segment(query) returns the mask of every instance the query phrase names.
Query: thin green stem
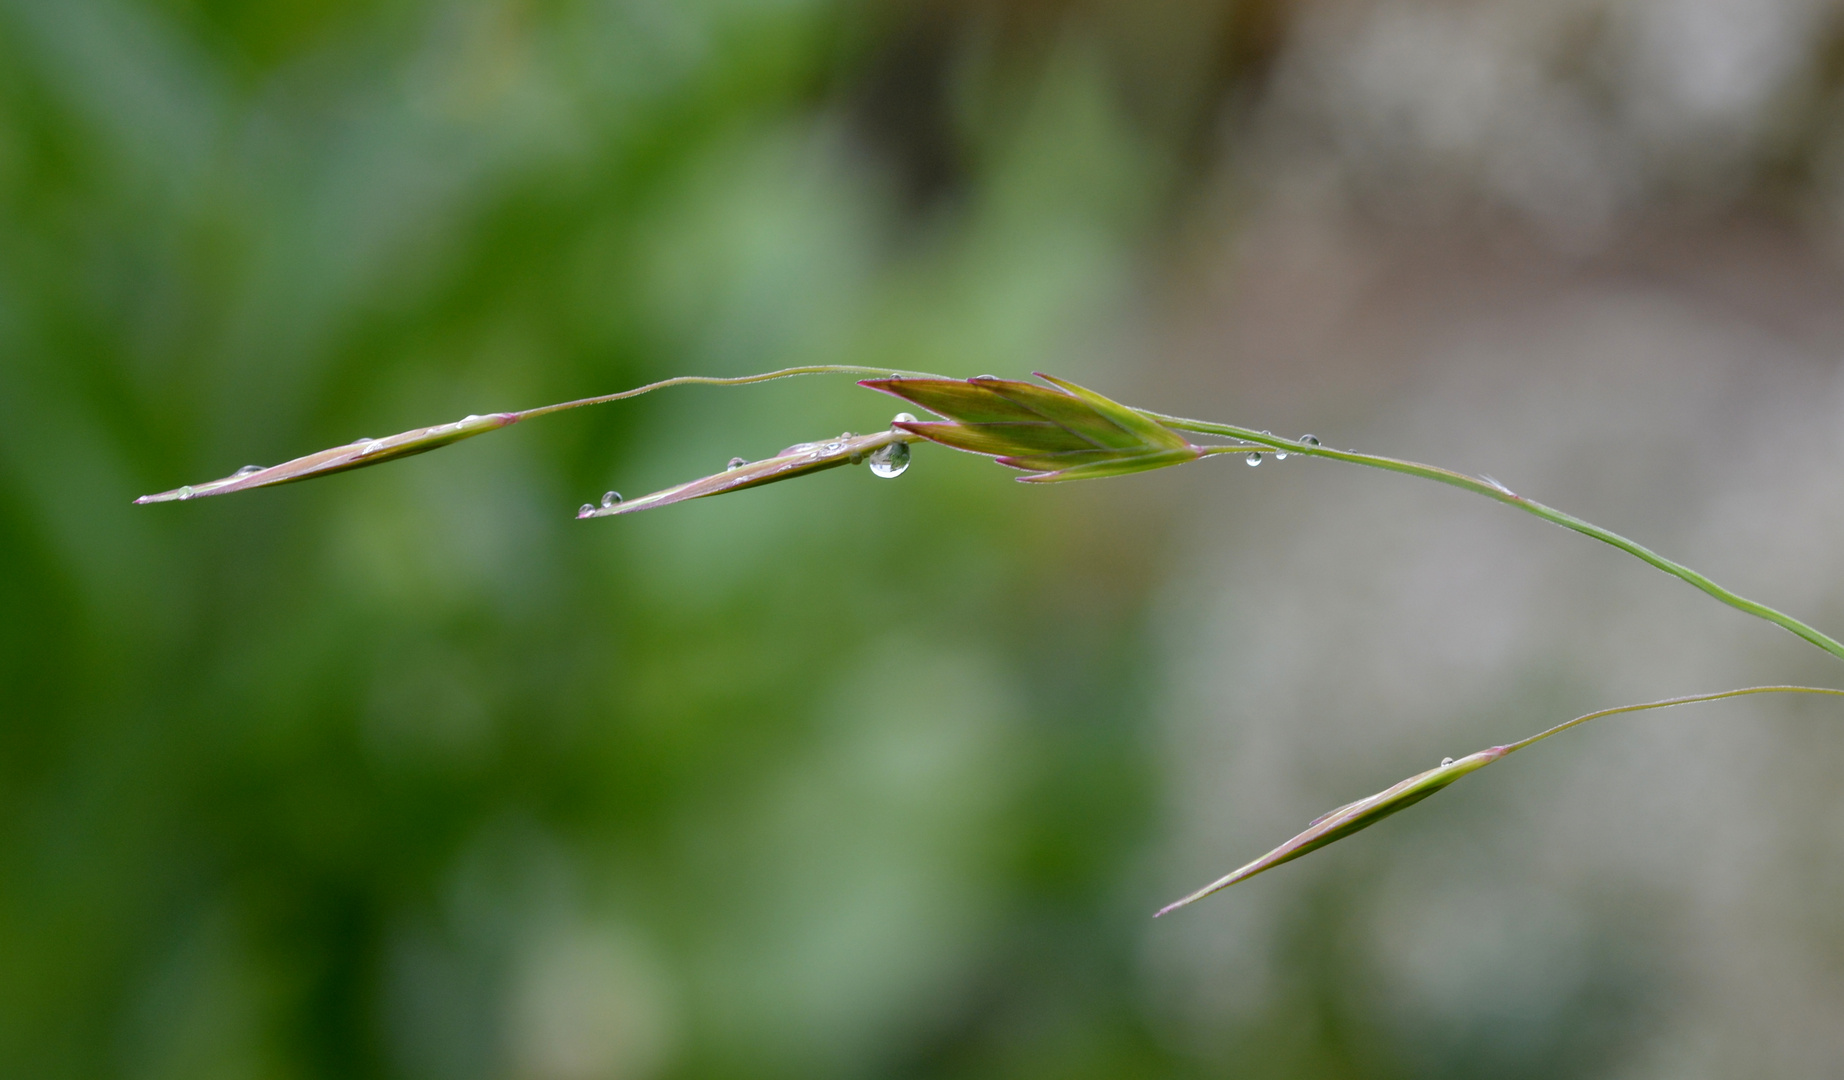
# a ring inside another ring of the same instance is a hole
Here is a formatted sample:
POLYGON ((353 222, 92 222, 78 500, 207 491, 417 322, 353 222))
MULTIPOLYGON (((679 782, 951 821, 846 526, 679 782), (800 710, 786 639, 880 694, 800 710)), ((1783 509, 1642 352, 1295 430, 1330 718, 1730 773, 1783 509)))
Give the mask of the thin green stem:
POLYGON ((1707 694, 1693 695, 1610 708, 1583 715, 1506 746, 1502 750, 1507 754, 1519 750, 1579 725, 1607 716, 1686 704, 1712 701, 1763 693, 1805 693, 1844 697, 1844 690, 1793 685, 1768 685, 1743 688, 1707 694))
POLYGON ((812 365, 782 369, 772 372, 736 377, 680 376, 662 380, 629 390, 543 406, 515 413, 518 420, 525 420, 572 409, 632 398, 659 389, 681 385, 709 385, 726 386, 751 384, 810 374, 849 374, 894 377, 943 378, 932 374, 897 370, 889 368, 848 365, 812 365))
POLYGON ((1330 458, 1425 478, 1479 494, 1520 509, 1552 523, 1593 538, 1639 558, 1662 571, 1684 581, 1732 607, 1782 627, 1840 659, 1844 659, 1844 644, 1783 612, 1734 593, 1700 573, 1616 533, 1516 493, 1496 481, 1425 464, 1309 444, 1242 427, 1168 416, 1146 410, 1138 410, 1148 417, 1176 429, 1240 439, 1292 455, 1330 458))

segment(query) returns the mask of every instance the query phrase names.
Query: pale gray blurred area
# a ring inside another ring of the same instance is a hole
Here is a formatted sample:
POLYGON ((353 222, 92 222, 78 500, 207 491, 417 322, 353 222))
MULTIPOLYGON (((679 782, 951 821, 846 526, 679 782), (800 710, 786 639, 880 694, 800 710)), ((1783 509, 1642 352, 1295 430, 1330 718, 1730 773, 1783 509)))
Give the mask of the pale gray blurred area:
MULTIPOLYGON (((1326 4, 1301 7, 1221 188, 1227 226, 1189 249, 1196 270, 1148 320, 1148 396, 1184 412, 1495 477, 1516 491, 1600 523, 1835 634, 1844 628, 1844 279, 1838 260, 1840 101, 1822 78, 1840 7, 1792 0, 1650 0, 1636 3, 1326 4)), ((1172 1040, 1211 1060, 1239 1061, 1239 1031, 1297 1032, 1298 1053, 1264 1061, 1275 1069, 1329 1068, 1326 1046, 1386 1047, 1435 1074, 1463 1059, 1471 1076, 1784 1077, 1844 1076, 1844 710, 1824 698, 1763 697, 1606 719, 1507 760, 1378 827, 1151 925, 1142 944, 1146 991, 1172 1040)), ((1162 723, 1169 821, 1156 874, 1172 899, 1277 845, 1319 814, 1438 763, 1606 706, 1762 683, 1838 684, 1835 660, 1612 549, 1464 492, 1329 461, 1218 462, 1183 495, 1180 554, 1165 586, 1162 723)))

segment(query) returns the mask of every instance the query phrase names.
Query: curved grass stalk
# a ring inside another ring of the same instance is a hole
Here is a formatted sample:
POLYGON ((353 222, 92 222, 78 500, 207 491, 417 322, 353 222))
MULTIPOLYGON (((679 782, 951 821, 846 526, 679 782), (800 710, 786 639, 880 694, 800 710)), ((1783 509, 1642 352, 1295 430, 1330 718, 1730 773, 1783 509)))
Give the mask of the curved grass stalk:
MULTIPOLYGON (((887 431, 798 444, 756 463, 734 460, 728 470, 624 504, 610 491, 600 507, 585 503, 578 518, 613 516, 792 478, 898 451, 906 462, 908 443, 925 440, 989 457, 1027 473, 1021 480, 1037 484, 1110 477, 1228 454, 1280 454, 1334 459, 1428 479, 1482 495, 1620 549, 1745 613, 1778 625, 1843 660, 1844 644, 1783 612, 1734 593, 1701 574, 1621 535, 1516 493, 1496 480, 1400 459, 1324 447, 1313 439, 1289 440, 1255 429, 1166 415, 1125 405, 1065 380, 1040 374, 1048 387, 985 376, 962 381, 921 373, 851 365, 810 365, 739 377, 678 376, 624 391, 513 412, 489 414, 336 447, 267 468, 252 465, 220 480, 136 499, 140 503, 186 500, 303 480, 417 454, 525 420, 681 385, 737 386, 811 374, 875 375, 861 384, 914 403, 947 419, 920 421, 899 413, 887 431), (1194 445, 1178 434, 1181 430, 1235 439, 1236 445, 1194 445)), ((1586 714, 1518 742, 1494 747, 1442 765, 1324 815, 1286 844, 1159 911, 1161 915, 1349 835, 1520 749, 1586 722, 1614 714, 1769 692, 1794 692, 1844 696, 1844 690, 1797 686, 1760 686, 1612 708, 1586 714)), ((884 476, 903 471, 885 462, 884 476)))
POLYGON ((1239 439, 1292 455, 1329 458, 1425 478, 1476 493, 1527 512, 1552 523, 1593 538, 1635 556, 1662 571, 1688 583, 1729 606, 1779 626, 1840 659, 1844 659, 1844 644, 1786 613, 1734 593, 1704 575, 1619 534, 1519 494, 1496 481, 1415 462, 1309 444, 1242 427, 1168 416, 1141 409, 1142 413, 1172 428, 1239 439))
POLYGON ((514 415, 519 419, 529 419, 573 409, 632 398, 660 389, 684 385, 740 386, 812 374, 880 375, 913 378, 941 378, 934 375, 888 368, 851 365, 811 365, 786 368, 762 374, 732 377, 688 376, 672 377, 629 390, 527 409, 514 415))
POLYGON ((1511 754, 1564 731, 1606 716, 1765 693, 1801 693, 1844 697, 1844 689, 1771 684, 1615 707, 1585 714, 1514 743, 1492 747, 1459 759, 1447 759, 1435 768, 1412 776, 1378 793, 1340 807, 1314 819, 1304 831, 1264 855, 1157 911, 1155 919, 1284 863, 1300 857, 1361 830, 1432 795, 1461 778, 1511 754))
MULTIPOLYGON (((995 454, 1003 464, 1039 471, 1022 479, 1033 482, 1106 477, 1223 454, 1268 451, 1340 460, 1429 479, 1491 498, 1629 553, 1734 608, 1777 625, 1843 660, 1844 644, 1790 615, 1730 591, 1702 574, 1614 532, 1518 494, 1496 481, 1411 461, 1330 448, 1239 426, 1178 417, 1122 405, 1068 381, 1042 375, 1054 390, 985 377, 963 382, 929 374, 858 365, 808 365, 737 377, 677 376, 623 391, 516 411, 478 415, 377 439, 363 439, 268 467, 248 466, 225 478, 137 498, 136 504, 181 501, 294 482, 414 455, 523 421, 578 408, 624 400, 669 387, 687 385, 740 386, 811 374, 874 375, 865 385, 914 400, 957 421, 954 411, 979 398, 986 401, 972 423, 897 425, 908 433, 972 452, 995 454), (1009 412, 998 418, 1014 439, 1025 427, 1056 427, 1071 439, 1046 453, 1039 434, 1012 449, 964 441, 974 428, 989 433, 995 428, 990 407, 1001 402, 1009 412), (1242 445, 1195 447, 1173 434, 1181 430, 1238 439, 1242 445)), ((749 485, 713 485, 713 493, 749 485)), ((644 503, 653 507, 675 501, 661 498, 644 503)))

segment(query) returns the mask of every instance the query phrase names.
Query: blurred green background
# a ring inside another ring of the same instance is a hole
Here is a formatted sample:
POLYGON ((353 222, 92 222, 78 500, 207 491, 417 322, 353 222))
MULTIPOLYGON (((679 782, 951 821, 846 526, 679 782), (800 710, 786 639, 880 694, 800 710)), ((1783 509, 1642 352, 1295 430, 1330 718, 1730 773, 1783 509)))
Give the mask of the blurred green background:
POLYGON ((1027 490, 987 462, 926 447, 895 483, 852 470, 628 518, 576 523, 573 508, 612 487, 638 495, 792 443, 884 423, 895 404, 836 378, 669 392, 538 422, 398 465, 245 496, 137 509, 131 498, 370 435, 694 374, 833 362, 1009 377, 1049 369, 1131 402, 1481 470, 1640 538, 1834 631, 1844 620, 1839 549, 1844 119, 1837 8, 1801 0, 1651 0, 1635 4, 706 0, 0 0, 0 1031, 3 1077, 1407 1077, 1834 1075, 1843 1066, 1844 730, 1823 707, 1766 702, 1582 736, 1328 853, 1154 925, 1152 909, 1286 837, 1307 817, 1437 761, 1614 702, 1779 679, 1836 680, 1823 658, 1603 551, 1453 494, 1312 465, 1204 466, 1092 485, 1027 490))

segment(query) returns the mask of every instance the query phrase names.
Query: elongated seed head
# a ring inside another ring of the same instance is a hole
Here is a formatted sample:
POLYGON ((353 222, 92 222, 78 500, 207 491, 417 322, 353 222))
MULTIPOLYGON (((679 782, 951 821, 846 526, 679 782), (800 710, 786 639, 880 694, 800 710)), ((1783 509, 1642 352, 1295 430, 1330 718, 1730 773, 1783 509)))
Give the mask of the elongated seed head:
POLYGON ((1039 373, 1050 387, 986 376, 972 379, 897 378, 864 380, 860 384, 898 397, 945 418, 938 421, 899 422, 896 427, 951 448, 995 457, 998 463, 1033 474, 1019 479, 1039 483, 1113 476, 1199 460, 1204 452, 1175 431, 1126 406, 1070 382, 1039 373))

